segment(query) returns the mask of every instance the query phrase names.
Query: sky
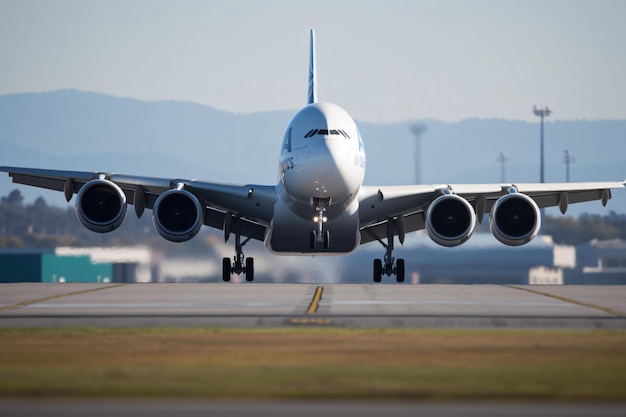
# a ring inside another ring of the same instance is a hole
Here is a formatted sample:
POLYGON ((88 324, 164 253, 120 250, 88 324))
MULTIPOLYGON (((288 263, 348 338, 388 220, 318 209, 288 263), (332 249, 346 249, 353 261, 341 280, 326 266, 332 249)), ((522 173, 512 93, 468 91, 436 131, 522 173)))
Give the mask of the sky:
POLYGON ((327 0, 305 1, 283 0, 170 1, 150 0, 0 0, 0 94, 76 89, 150 101, 161 100, 190 101, 239 114, 277 110, 296 110, 306 103, 309 28, 317 30, 318 92, 320 100, 339 104, 360 121, 382 123, 424 119, 456 121, 468 118, 497 118, 538 121, 532 112, 533 105, 549 106, 554 112, 549 120, 602 119, 626 119, 626 24, 626 1, 616 0, 505 0, 373 1, 327 0))

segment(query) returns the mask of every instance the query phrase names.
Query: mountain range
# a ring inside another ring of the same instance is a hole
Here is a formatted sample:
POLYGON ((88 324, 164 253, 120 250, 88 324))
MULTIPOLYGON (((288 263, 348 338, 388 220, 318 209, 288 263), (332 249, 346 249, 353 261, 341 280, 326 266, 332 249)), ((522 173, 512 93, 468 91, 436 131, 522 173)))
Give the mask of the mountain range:
MULTIPOLYGON (((187 178, 236 183, 274 184, 277 180, 278 155, 284 130, 295 111, 281 111, 245 114, 235 114, 198 104, 169 101, 148 102, 74 90, 63 90, 54 92, 0 95, 0 164, 58 169, 119 172, 138 175, 187 178)), ((362 134, 368 159, 365 183, 371 185, 411 184, 416 182, 416 140, 410 128, 417 124, 427 128, 421 136, 420 163, 421 180, 425 183, 500 183, 501 170, 497 158, 500 152, 506 153, 509 159, 505 166, 505 182, 537 182, 539 178, 539 123, 494 119, 472 119, 453 122, 422 120, 417 115, 415 120, 389 124, 357 123, 362 134)), ((626 177, 626 120, 599 120, 555 121, 547 120, 545 126, 545 176, 547 182, 565 182, 564 151, 569 150, 576 159, 571 168, 571 181, 622 180, 626 177)), ((22 193, 29 199, 41 195, 53 203, 63 204, 62 194, 21 187, 22 193)), ((621 213, 626 213, 626 190, 615 192, 608 209, 621 213)), ((602 212, 598 203, 587 203, 570 209, 569 215, 584 212, 602 212)), ((0 195, 5 195, 16 187, 6 178, 0 178, 0 195)))

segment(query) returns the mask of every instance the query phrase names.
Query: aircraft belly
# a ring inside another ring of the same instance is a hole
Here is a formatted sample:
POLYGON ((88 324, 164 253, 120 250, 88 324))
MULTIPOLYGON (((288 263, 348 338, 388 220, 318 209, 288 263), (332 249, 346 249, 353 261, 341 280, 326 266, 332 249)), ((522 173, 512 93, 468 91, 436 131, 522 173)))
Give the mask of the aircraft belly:
POLYGON ((329 231, 329 246, 326 250, 319 242, 313 249, 311 245, 311 232, 317 229, 317 224, 312 220, 305 219, 290 211, 286 205, 278 203, 275 208, 275 213, 265 240, 265 246, 271 252, 278 255, 322 255, 343 254, 353 252, 360 244, 359 222, 358 211, 351 213, 345 213, 324 223, 324 231, 329 231))

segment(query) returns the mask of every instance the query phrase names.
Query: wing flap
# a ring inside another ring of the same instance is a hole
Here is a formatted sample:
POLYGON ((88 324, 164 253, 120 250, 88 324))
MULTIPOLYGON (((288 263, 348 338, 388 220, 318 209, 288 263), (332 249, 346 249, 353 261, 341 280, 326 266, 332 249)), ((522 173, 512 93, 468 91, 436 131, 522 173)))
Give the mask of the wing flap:
POLYGON ((377 223, 383 222, 387 219, 399 216, 406 216, 424 209, 434 198, 441 194, 441 190, 448 187, 445 185, 419 185, 415 186, 398 186, 372 187, 366 186, 362 187, 359 193, 359 209, 360 223, 362 228, 366 228, 372 226, 377 223))
POLYGON ((79 171, 71 171, 53 170, 37 169, 14 167, 0 166, 0 171, 7 172, 12 179, 12 183, 27 185, 57 191, 64 191, 67 179, 71 179, 74 186, 74 193, 78 192, 79 188, 90 180, 97 178, 98 173, 79 171))
MULTIPOLYGON (((263 241, 265 238, 265 234, 268 227, 245 218, 239 218, 240 224, 240 231, 242 235, 256 240, 263 241)), ((229 213, 210 207, 206 207, 205 212, 205 219, 204 224, 215 229, 224 230, 225 220, 228 215, 232 216, 234 221, 235 216, 229 213)))
MULTIPOLYGON (((383 221, 361 229, 361 244, 368 243, 375 240, 382 240, 386 238, 387 234, 387 225, 388 221, 383 221)), ((406 228, 406 233, 424 229, 425 225, 425 220, 424 211, 414 213, 403 216, 406 228)))
POLYGON ((539 208, 554 207, 559 206, 565 197, 565 206, 574 203, 589 202, 587 201, 601 200, 610 198, 610 190, 585 190, 583 191, 564 191, 560 193, 544 194, 538 194, 530 193, 528 194, 537 204, 539 208))
POLYGON ((250 185, 241 186, 193 181, 186 185, 185 187, 208 205, 217 208, 226 212, 231 212, 261 223, 267 225, 271 222, 274 210, 274 206, 278 197, 276 187, 272 186, 250 185))
POLYGON ((64 191, 65 187, 65 180, 61 179, 53 178, 44 178, 30 175, 26 175, 17 173, 14 174, 10 173, 13 183, 27 185, 50 190, 59 191, 64 191))

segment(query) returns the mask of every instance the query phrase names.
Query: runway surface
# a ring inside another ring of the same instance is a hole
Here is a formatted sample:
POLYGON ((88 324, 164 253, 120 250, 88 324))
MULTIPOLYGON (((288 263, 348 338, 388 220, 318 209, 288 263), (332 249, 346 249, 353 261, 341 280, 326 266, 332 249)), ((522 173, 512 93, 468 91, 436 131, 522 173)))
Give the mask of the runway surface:
POLYGON ((589 328, 626 329, 626 286, 531 286, 453 285, 262 284, 58 284, 26 283, 22 284, 1 284, 0 289, 0 327, 92 326, 113 327, 179 327, 203 326, 254 327, 312 326, 400 328, 490 328, 505 327, 528 328, 589 328))

